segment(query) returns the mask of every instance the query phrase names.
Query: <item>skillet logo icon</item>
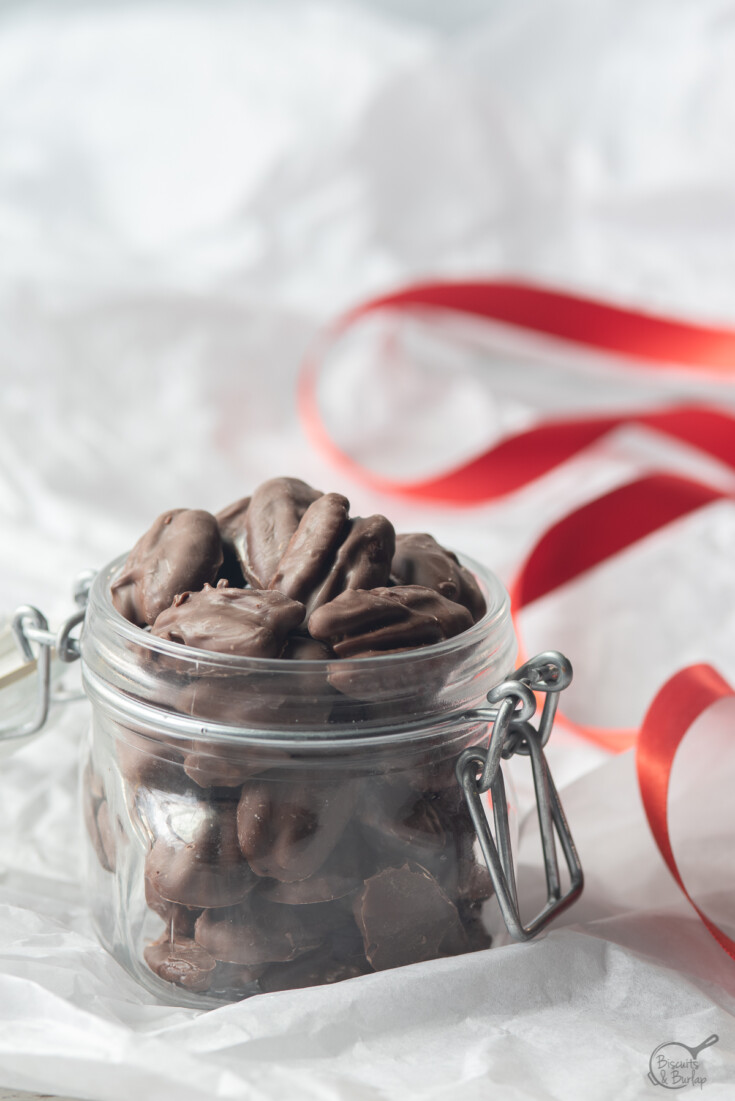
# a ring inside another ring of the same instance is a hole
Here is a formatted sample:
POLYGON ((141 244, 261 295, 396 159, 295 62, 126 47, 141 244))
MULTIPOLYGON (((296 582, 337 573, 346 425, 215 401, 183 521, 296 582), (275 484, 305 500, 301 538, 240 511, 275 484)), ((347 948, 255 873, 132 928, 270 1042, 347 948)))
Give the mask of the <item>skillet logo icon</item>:
POLYGON ((661 1044, 653 1051, 649 1061, 649 1079, 655 1084, 671 1090, 692 1086, 702 1088, 708 1080, 698 1057, 700 1052, 718 1042, 719 1037, 713 1034, 696 1047, 692 1048, 678 1041, 672 1041, 661 1044))

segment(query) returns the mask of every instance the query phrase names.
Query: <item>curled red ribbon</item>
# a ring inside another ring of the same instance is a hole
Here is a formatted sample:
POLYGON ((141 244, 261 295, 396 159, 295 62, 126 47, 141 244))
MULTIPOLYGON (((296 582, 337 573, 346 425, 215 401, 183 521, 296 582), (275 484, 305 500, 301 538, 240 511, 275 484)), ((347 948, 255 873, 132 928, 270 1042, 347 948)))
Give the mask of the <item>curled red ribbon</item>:
MULTIPOLYGON (((735 331, 695 325, 612 306, 594 300, 519 283, 484 281, 421 284, 363 303, 336 320, 326 337, 332 340, 360 318, 377 311, 449 310, 508 324, 621 356, 632 365, 667 368, 677 365, 735 377, 735 331)), ((556 419, 507 438, 474 459, 442 475, 422 481, 401 482, 381 477, 363 468, 333 442, 322 421, 316 397, 320 360, 317 356, 305 364, 298 389, 302 421, 313 441, 347 472, 379 490, 442 504, 481 504, 519 489, 623 424, 639 424, 691 445, 735 470, 735 418, 722 410, 695 404, 627 415, 556 419)), ((701 507, 732 496, 708 484, 662 472, 627 483, 571 512, 546 531, 531 550, 510 589, 516 616, 521 609, 665 525, 701 507)), ((735 959, 735 943, 707 918, 687 892, 677 866, 669 838, 667 802, 671 770, 676 750, 695 719, 717 700, 734 692, 710 666, 698 665, 681 671, 661 688, 638 731, 613 731, 565 722, 586 737, 616 752, 636 744, 637 771, 644 806, 656 843, 676 881, 718 943, 735 959)))

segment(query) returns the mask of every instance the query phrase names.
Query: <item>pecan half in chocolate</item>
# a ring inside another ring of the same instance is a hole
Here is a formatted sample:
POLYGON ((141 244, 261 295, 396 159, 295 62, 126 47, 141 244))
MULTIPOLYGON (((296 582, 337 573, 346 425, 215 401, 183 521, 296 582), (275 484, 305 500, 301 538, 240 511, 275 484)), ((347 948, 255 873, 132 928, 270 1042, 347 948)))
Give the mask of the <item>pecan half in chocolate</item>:
POLYGON ((168 640, 201 649, 234 655, 271 658, 280 656, 289 633, 303 621, 304 606, 278 592, 252 589, 231 589, 225 586, 214 588, 207 585, 201 592, 182 592, 170 607, 158 616, 152 628, 152 634, 168 640))
POLYGON ((234 802, 172 802, 168 804, 164 821, 160 824, 151 849, 146 859, 145 874, 156 896, 191 908, 220 907, 232 905, 242 901, 255 885, 256 878, 243 858, 238 845, 234 802))
POLYGON ((314 934, 302 920, 298 912, 253 895, 245 905, 205 911, 196 922, 195 940, 217 960, 253 968, 266 963, 288 961, 319 945, 320 937, 314 934))
POLYGON ((307 616, 316 608, 328 602, 347 589, 370 589, 388 583, 395 544, 395 533, 392 525, 384 516, 348 519, 349 502, 338 494, 325 494, 306 511, 284 554, 269 585, 306 604, 307 616))
POLYGON ((174 509, 162 514, 131 550, 120 574, 111 586, 113 605, 125 618, 139 626, 152 625, 160 612, 169 607, 178 592, 200 589, 204 584, 213 582, 223 561, 223 554, 219 530, 214 516, 203 510, 174 509))
POLYGON ((161 938, 144 948, 144 958, 151 970, 164 980, 197 993, 205 993, 210 987, 216 964, 211 955, 191 939, 180 936, 171 936, 166 932, 161 938))
POLYGON ((430 645, 458 634, 472 625, 471 615, 465 608, 427 588, 418 586, 397 586, 392 588, 378 588, 371 590, 348 590, 315 611, 309 619, 309 630, 313 637, 329 643, 339 658, 361 657, 430 645))
POLYGON ((287 782, 272 775, 250 781, 244 785, 237 812, 238 837, 241 849, 255 874, 287 882, 305 879, 318 871, 336 845, 351 814, 354 796, 351 784, 343 782, 322 782, 312 774, 287 782))
POLYGON ((428 533, 409 533, 397 535, 395 553, 391 568, 391 578, 399 585, 419 585, 429 588, 467 608, 476 623, 486 612, 485 600, 472 573, 460 564, 455 554, 443 547, 428 533))
POLYGON ((323 494, 299 479, 282 477, 263 482, 254 492, 248 506, 241 509, 239 519, 227 509, 223 510, 228 536, 238 555, 245 577, 254 588, 266 589, 290 540, 309 506, 323 494))
POLYGON ((454 954, 455 945, 463 942, 464 936, 457 909, 430 873, 418 864, 406 863, 399 867, 388 868, 368 879, 355 901, 354 912, 357 923, 363 934, 365 955, 376 971, 431 959, 444 954, 454 954))

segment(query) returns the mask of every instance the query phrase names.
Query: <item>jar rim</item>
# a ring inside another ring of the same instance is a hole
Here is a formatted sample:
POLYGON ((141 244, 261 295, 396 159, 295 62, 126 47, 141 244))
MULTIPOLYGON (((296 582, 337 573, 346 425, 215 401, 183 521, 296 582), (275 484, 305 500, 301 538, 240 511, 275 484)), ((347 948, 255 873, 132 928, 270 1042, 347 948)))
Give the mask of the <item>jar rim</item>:
POLYGON ((92 702, 116 714, 119 722, 156 729, 161 733, 217 740, 230 737, 272 741, 288 738, 313 742, 393 735, 421 723, 425 727, 487 705, 486 693, 511 671, 517 648, 507 592, 495 573, 462 554, 458 561, 473 572, 487 603, 485 614, 471 627, 452 638, 428 646, 362 658, 295 660, 243 656, 198 649, 163 639, 127 621, 113 605, 110 586, 126 559, 122 555, 100 571, 92 586, 81 641, 82 670, 86 690, 92 702))
MULTIPOLYGON (((172 659, 206 662, 209 667, 221 665, 230 673, 274 672, 287 673, 289 665, 295 670, 321 670, 334 663, 335 658, 319 659, 301 659, 297 662, 287 663, 283 659, 229 654, 187 646, 156 636, 125 619, 113 604, 110 587, 128 557, 126 553, 113 560, 96 575, 89 594, 90 607, 103 613, 120 638, 172 659)), ((384 668, 387 662, 401 665, 419 661, 422 657, 433 658, 442 657, 488 639, 494 628, 503 627, 510 612, 510 597, 500 579, 490 570, 468 556, 456 553, 460 563, 471 571, 480 585, 486 604, 486 613, 469 628, 453 637, 431 645, 367 657, 354 657, 347 660, 363 673, 384 668)))

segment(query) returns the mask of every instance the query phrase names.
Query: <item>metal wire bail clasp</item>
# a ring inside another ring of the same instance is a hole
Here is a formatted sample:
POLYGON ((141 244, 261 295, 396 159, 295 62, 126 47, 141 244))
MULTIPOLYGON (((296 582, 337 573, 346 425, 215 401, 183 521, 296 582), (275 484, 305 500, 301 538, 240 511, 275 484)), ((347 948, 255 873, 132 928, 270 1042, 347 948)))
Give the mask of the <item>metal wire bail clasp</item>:
POLYGON ((571 683, 572 669, 569 661, 557 651, 546 651, 528 661, 487 695, 492 708, 472 711, 470 717, 493 721, 493 726, 487 751, 477 747, 467 748, 457 759, 456 774, 463 791, 493 884, 503 918, 510 935, 517 940, 531 939, 580 896, 583 886, 583 875, 577 852, 546 759, 544 748, 552 729, 560 692, 571 683), (547 886, 547 903, 528 925, 523 924, 519 910, 505 787, 500 761, 515 754, 530 756, 535 791, 547 886), (555 836, 559 839, 570 879, 569 888, 563 894, 555 836), (495 835, 491 831, 480 796, 488 790, 491 794, 495 835), (537 730, 529 723, 536 710, 535 693, 545 693, 544 704, 537 730))
POLYGON ((15 611, 11 624, 12 632, 23 659, 19 672, 32 671, 34 664, 37 672, 37 684, 35 706, 30 716, 22 723, 0 725, 0 740, 21 739, 37 732, 45 725, 51 702, 77 698, 75 693, 53 695, 51 687, 51 661, 53 652, 58 661, 66 664, 74 662, 80 657, 79 640, 72 632, 84 620, 90 588, 95 575, 95 571, 86 571, 75 580, 73 593, 78 610, 66 618, 56 632, 50 631, 47 619, 39 609, 30 605, 23 605, 15 611), (34 644, 38 650, 34 654, 34 644))

